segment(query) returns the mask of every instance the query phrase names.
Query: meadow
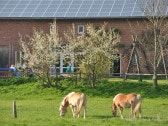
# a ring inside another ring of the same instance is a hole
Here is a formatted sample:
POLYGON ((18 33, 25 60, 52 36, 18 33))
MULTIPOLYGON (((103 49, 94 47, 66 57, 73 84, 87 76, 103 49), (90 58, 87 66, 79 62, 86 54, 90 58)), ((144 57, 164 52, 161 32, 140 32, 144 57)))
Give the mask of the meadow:
POLYGON ((57 87, 51 88, 47 88, 40 85, 36 82, 32 82, 20 84, 4 84, 0 83, 0 125, 5 126, 53 126, 112 126, 142 126, 146 125, 151 126, 160 126, 167 125, 168 121, 168 116, 167 112, 168 108, 168 84, 167 80, 160 80, 158 89, 153 88, 151 80, 143 80, 143 82, 139 82, 136 80, 130 79, 126 81, 117 78, 117 79, 112 78, 107 81, 106 80, 99 82, 96 89, 92 89, 88 85, 82 84, 74 85, 67 80, 62 84, 57 87), (128 108, 124 109, 124 119, 120 119, 119 112, 116 118, 112 117, 111 106, 112 100, 115 94, 120 93, 139 93, 143 96, 142 111, 143 118, 132 119, 130 113, 130 109, 128 108), (64 96, 71 91, 78 91, 85 92, 87 96, 87 106, 86 119, 83 119, 83 112, 80 118, 73 118, 70 108, 65 116, 66 117, 60 117, 58 108, 64 96), (14 99, 16 101, 17 111, 17 118, 14 119, 12 109, 14 99))

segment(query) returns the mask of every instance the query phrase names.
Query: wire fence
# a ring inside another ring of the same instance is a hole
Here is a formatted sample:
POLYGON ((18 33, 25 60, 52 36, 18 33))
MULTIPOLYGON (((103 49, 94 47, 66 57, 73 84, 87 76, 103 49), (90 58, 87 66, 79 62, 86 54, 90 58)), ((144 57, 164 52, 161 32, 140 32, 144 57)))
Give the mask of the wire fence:
MULTIPOLYGON (((140 79, 147 78, 152 78, 153 74, 149 74, 143 73, 140 74, 136 73, 110 73, 108 74, 104 74, 103 73, 102 78, 121 78, 125 79, 134 78, 140 79)), ((84 76, 91 77, 91 74, 89 73, 75 72, 65 73, 67 72, 59 73, 59 72, 56 74, 51 74, 51 77, 67 78, 74 78, 79 79, 77 80, 83 79, 84 76)), ((0 71, 0 78, 9 78, 13 77, 13 72, 11 71, 0 71)), ((168 74, 157 74, 157 76, 163 78, 168 79, 168 74)), ((28 74, 25 73, 24 75, 23 73, 21 74, 25 76, 28 74)), ((22 77, 21 75, 20 77, 22 77)))

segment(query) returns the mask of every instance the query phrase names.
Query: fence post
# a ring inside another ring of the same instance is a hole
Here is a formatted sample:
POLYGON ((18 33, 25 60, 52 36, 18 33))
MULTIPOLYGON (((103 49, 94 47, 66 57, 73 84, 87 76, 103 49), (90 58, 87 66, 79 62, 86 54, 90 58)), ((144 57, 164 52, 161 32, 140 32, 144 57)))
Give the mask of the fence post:
POLYGON ((16 101, 13 101, 13 114, 14 118, 17 118, 17 112, 16 105, 16 101))

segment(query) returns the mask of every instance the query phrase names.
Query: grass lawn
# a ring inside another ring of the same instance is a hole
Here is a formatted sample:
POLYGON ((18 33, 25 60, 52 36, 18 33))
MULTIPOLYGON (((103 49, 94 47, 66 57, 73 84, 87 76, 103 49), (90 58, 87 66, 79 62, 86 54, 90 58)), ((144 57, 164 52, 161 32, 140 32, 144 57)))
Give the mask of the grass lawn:
POLYGON ((128 80, 124 82, 120 79, 111 79, 109 83, 104 86, 100 84, 96 89, 91 89, 87 87, 83 88, 79 87, 73 88, 68 88, 64 90, 59 90, 55 88, 47 88, 41 87, 36 83, 31 83, 16 85, 0 86, 0 125, 5 126, 66 126, 127 126, 160 126, 167 125, 168 121, 168 116, 167 112, 168 108, 168 100, 167 98, 168 94, 167 81, 160 81, 160 89, 158 90, 153 89, 150 81, 148 80, 141 83, 134 80, 128 80), (112 117, 111 111, 111 107, 112 99, 117 92, 121 92, 125 93, 132 92, 141 93, 143 98, 142 111, 143 119, 130 119, 130 109, 128 108, 124 109, 124 115, 125 119, 120 119, 119 114, 116 118, 112 117), (70 91, 82 91, 86 93, 88 102, 87 106, 86 119, 83 119, 83 112, 80 118, 73 118, 70 108, 68 112, 65 117, 60 117, 58 109, 61 102, 65 94, 70 91), (16 101, 17 109, 17 118, 13 117, 12 107, 14 99, 16 101))

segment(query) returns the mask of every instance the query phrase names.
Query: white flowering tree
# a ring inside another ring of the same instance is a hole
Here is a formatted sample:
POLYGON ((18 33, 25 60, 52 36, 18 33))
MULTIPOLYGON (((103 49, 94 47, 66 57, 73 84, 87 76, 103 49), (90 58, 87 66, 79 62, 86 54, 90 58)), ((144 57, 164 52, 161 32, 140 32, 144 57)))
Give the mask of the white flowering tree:
MULTIPOLYGON (((163 63, 165 74, 167 74, 166 69, 165 58, 167 50, 168 34, 168 30, 167 32, 168 27, 167 14, 167 9, 168 1, 166 0, 138 0, 138 2, 142 10, 145 14, 147 17, 148 23, 146 23, 147 25, 147 27, 142 29, 146 29, 145 30, 139 37, 139 41, 146 51, 149 51, 149 47, 153 52, 153 53, 151 61, 151 65, 153 68, 153 85, 156 89, 158 86, 157 77, 159 66, 162 62, 163 63)), ((143 26, 139 26, 139 28, 141 27, 143 26)))
POLYGON ((50 24, 52 28, 55 28, 55 33, 49 34, 47 34, 42 31, 33 30, 33 35, 28 37, 26 36, 21 36, 20 34, 20 42, 19 40, 20 46, 24 54, 23 57, 24 62, 25 60, 25 66, 32 69, 33 73, 37 76, 39 80, 41 80, 43 84, 47 84, 48 86, 52 86, 52 84, 50 76, 50 69, 51 65, 55 64, 58 62, 59 52, 60 52, 64 49, 61 46, 61 40, 58 35, 57 32, 56 24, 55 22, 51 24, 50 24))
POLYGON ((116 31, 112 28, 107 28, 109 27, 106 22, 101 26, 96 28, 93 24, 88 24, 86 27, 86 34, 76 36, 75 28, 74 24, 66 33, 65 31, 65 38, 66 38, 68 42, 67 46, 67 50, 70 52, 74 52, 75 55, 76 53, 75 61, 76 59, 80 67, 80 71, 82 71, 82 73, 86 73, 87 77, 91 80, 91 85, 94 89, 96 86, 96 80, 103 76, 105 74, 109 73, 109 67, 112 62, 117 58, 115 54, 117 54, 116 45, 119 41, 120 43, 120 38, 119 33, 115 32, 116 31))

